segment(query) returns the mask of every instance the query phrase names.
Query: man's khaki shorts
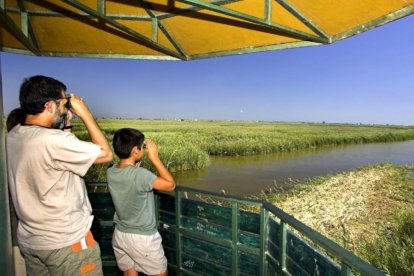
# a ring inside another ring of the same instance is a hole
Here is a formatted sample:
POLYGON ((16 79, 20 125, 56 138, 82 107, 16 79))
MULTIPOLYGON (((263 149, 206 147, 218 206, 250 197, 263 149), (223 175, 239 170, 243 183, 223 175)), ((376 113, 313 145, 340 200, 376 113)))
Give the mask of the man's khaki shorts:
POLYGON ((47 276, 51 275, 55 276, 70 275, 88 275, 99 276, 103 275, 99 244, 95 242, 91 232, 87 232, 89 233, 80 241, 70 246, 59 249, 51 250, 36 250, 20 246, 21 253, 24 257, 27 275, 32 276, 47 276))
POLYGON ((118 266, 121 271, 126 271, 132 268, 139 272, 142 272, 148 275, 157 275, 167 271, 167 262, 162 245, 162 238, 158 232, 152 235, 144 235, 121 232, 115 228, 112 240, 112 246, 114 251, 118 266))

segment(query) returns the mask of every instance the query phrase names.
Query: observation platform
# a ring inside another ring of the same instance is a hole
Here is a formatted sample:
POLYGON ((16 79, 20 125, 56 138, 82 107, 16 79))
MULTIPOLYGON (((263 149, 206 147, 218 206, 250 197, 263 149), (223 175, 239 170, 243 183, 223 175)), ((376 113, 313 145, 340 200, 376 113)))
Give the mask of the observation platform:
MULTIPOLYGON (((163 239, 163 245, 168 262, 169 275, 278 275, 351 275, 355 273, 363 275, 384 275, 386 274, 356 256, 347 250, 302 223, 275 206, 267 202, 212 193, 179 186, 171 193, 156 193, 156 209, 158 229, 163 239)), ((100 243, 102 254, 104 275, 120 275, 112 250, 111 241, 114 225, 113 221, 114 207, 106 183, 88 183, 87 187, 95 218, 93 228, 95 239, 100 243)))

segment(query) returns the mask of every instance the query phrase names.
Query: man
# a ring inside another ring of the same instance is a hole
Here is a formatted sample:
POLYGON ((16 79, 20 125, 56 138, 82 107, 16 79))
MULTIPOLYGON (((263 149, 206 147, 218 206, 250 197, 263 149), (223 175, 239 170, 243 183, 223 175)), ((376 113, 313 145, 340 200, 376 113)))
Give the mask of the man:
POLYGON ((99 128, 83 99, 71 94, 69 99, 65 97, 66 85, 52 78, 43 76, 34 76, 23 81, 20 90, 20 105, 26 116, 24 124, 18 124, 8 134, 6 138, 7 161, 10 192, 18 219, 17 240, 21 251, 25 259, 27 275, 79 275, 87 273, 91 275, 102 275, 102 266, 99 246, 94 240, 90 231, 93 218, 90 204, 82 177, 93 163, 103 163, 112 161, 112 153, 108 142, 99 128), (83 122, 91 138, 92 143, 79 140, 72 133, 61 130, 70 124, 71 112, 77 115, 83 122))

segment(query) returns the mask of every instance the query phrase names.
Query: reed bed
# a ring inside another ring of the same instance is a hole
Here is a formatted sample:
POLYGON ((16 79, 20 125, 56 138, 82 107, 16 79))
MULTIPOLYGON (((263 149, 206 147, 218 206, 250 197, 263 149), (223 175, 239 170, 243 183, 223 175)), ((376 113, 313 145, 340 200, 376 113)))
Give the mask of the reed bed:
POLYGON ((321 177, 304 184, 297 185, 292 189, 284 193, 265 192, 258 197, 266 199, 312 228, 335 241, 339 244, 391 275, 414 275, 414 180, 410 176, 413 172, 414 166, 397 166, 390 164, 381 164, 373 166, 366 167, 332 176, 321 177))
MULTIPOLYGON (((161 158, 168 166, 171 171, 192 170, 199 169, 207 166, 210 162, 209 156, 215 155, 226 156, 255 155, 283 152, 334 145, 399 141, 414 139, 414 127, 398 126, 334 124, 258 122, 197 121, 147 120, 125 119, 97 119, 98 123, 110 142, 114 133, 118 128, 128 127, 140 129, 149 138, 153 139, 158 145, 161 158)), ((89 139, 87 133, 79 121, 74 120, 74 132, 82 139, 89 139)), ((102 166, 94 166, 87 176, 87 181, 105 181, 105 178, 94 179, 90 176, 103 175, 99 171, 102 166)))

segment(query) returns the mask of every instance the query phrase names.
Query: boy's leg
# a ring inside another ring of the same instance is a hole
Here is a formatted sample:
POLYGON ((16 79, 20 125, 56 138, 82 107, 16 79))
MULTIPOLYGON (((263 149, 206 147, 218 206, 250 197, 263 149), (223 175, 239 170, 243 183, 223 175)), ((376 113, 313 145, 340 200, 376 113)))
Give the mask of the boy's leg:
MULTIPOLYGON (((124 275, 128 275, 134 271, 139 271, 144 273, 147 275, 158 275, 167 276, 167 263, 162 246, 162 238, 158 232, 152 235, 142 235, 129 233, 125 233, 115 229, 112 240, 112 245, 119 269, 124 272, 124 275)), ((135 273, 130 275, 136 275, 135 273)))
POLYGON ((132 240, 129 241, 132 246, 131 254, 135 262, 135 266, 136 270, 144 272, 147 275, 156 275, 167 276, 167 262, 162 245, 162 239, 159 233, 157 232, 152 235, 133 235, 132 240))
POLYGON ((134 266, 134 262, 127 253, 126 251, 128 248, 128 244, 125 244, 123 237, 125 234, 120 231, 116 228, 115 228, 113 233, 112 240, 112 246, 116 260, 118 268, 122 271, 123 271, 124 276, 127 275, 139 275, 136 271, 134 266), (131 274, 135 271, 138 274, 131 274))
POLYGON ((126 271, 124 271, 123 275, 126 276, 138 276, 138 272, 133 268, 131 268, 126 271))

